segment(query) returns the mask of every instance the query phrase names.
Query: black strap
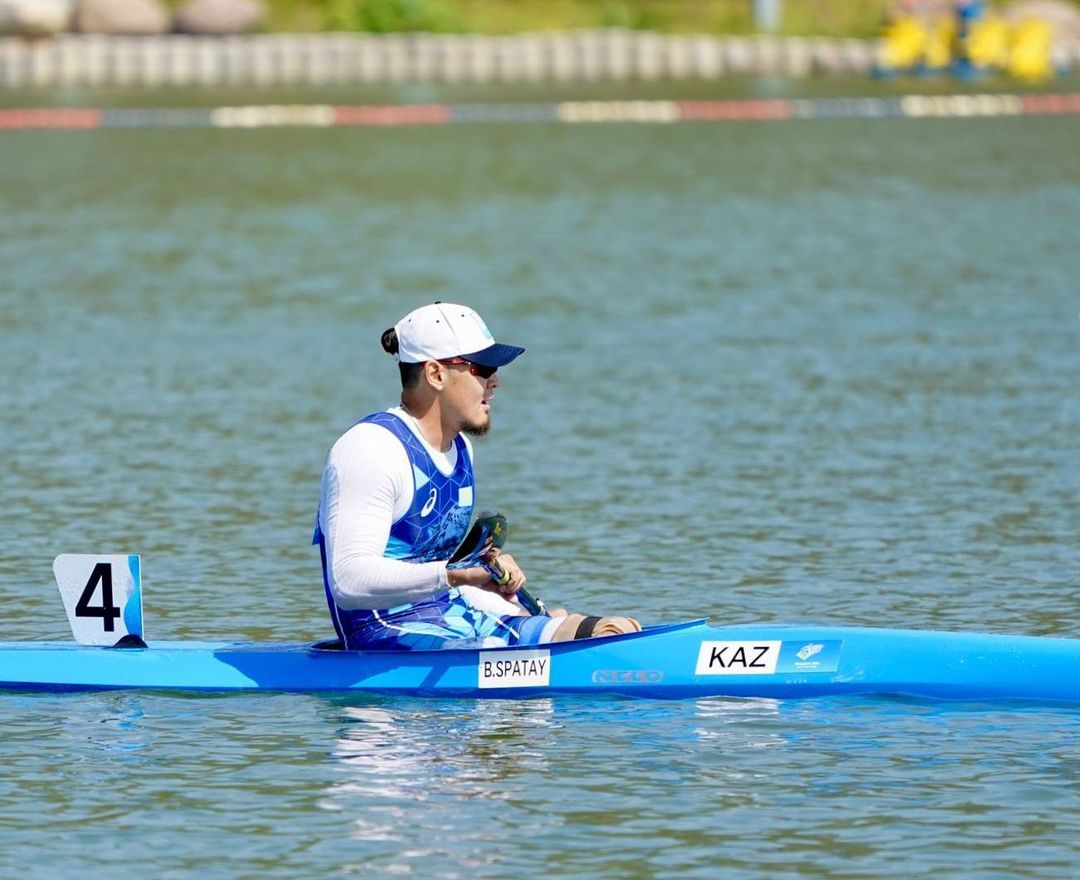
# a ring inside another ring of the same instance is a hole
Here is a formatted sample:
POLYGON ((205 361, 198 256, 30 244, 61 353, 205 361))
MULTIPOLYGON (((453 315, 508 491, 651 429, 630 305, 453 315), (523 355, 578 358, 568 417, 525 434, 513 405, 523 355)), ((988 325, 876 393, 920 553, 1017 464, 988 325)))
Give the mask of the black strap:
POLYGON ((582 639, 591 637, 596 625, 601 618, 597 616, 586 616, 579 624, 575 633, 574 639, 582 639))

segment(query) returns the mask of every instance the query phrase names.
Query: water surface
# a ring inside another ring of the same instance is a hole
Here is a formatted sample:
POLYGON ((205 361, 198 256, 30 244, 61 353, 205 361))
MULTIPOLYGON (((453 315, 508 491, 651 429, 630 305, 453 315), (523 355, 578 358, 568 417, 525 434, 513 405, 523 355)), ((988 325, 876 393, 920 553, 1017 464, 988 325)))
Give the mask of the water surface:
MULTIPOLYGON (((474 304, 500 337, 529 347, 497 392, 494 433, 478 444, 479 502, 511 516, 513 549, 544 598, 587 611, 628 610, 649 622, 707 615, 719 621, 805 621, 1080 636, 1080 397, 1077 120, 1031 118, 659 126, 485 126, 411 130, 113 131, 4 134, 0 139, 0 399, 6 467, 0 577, 5 639, 67 638, 49 566, 57 552, 141 552, 148 638, 321 638, 330 634, 310 532, 326 448, 353 419, 395 401, 395 368, 378 346, 379 333, 412 307, 437 298, 474 304)), ((499 703, 284 696, 194 697, 136 694, 1 697, 0 874, 110 876, 134 864, 154 876, 274 877, 387 873, 429 877, 505 877, 530 864, 561 877, 1068 876, 1080 866, 1080 738, 1073 708, 942 705, 883 700, 637 702, 563 699, 499 703)))

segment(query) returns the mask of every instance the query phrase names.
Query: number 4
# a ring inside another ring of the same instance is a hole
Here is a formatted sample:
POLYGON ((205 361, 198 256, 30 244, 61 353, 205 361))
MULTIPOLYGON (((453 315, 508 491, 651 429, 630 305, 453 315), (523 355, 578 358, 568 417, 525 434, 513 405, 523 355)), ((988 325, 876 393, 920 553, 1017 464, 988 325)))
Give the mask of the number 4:
POLYGON ((103 619, 104 631, 115 632, 115 620, 121 616, 121 609, 114 604, 113 595, 112 566, 106 562, 97 562, 76 605, 75 617, 99 617, 103 619), (101 586, 101 605, 90 604, 99 582, 101 586))

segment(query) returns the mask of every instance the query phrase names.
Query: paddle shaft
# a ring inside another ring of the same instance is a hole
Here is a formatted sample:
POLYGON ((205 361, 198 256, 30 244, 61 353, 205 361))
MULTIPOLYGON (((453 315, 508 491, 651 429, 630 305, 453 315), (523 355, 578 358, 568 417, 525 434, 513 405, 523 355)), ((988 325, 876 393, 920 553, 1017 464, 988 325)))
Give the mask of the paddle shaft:
MULTIPOLYGON (((508 535, 508 524, 505 517, 500 514, 485 512, 480 513, 466 536, 450 558, 450 564, 459 567, 464 565, 475 564, 485 568, 497 584, 504 585, 509 581, 509 573, 499 566, 496 557, 484 560, 483 555, 492 549, 501 549, 508 535)), ((517 600, 531 615, 546 614, 546 608, 543 602, 522 587, 516 591, 517 600)))
MULTIPOLYGON (((546 614, 546 607, 542 601, 533 595, 524 587, 519 587, 516 592, 517 601, 532 615, 546 614)), ((484 563, 484 567, 491 573, 494 580, 501 585, 506 583, 509 579, 509 573, 500 568, 497 557, 484 563)))

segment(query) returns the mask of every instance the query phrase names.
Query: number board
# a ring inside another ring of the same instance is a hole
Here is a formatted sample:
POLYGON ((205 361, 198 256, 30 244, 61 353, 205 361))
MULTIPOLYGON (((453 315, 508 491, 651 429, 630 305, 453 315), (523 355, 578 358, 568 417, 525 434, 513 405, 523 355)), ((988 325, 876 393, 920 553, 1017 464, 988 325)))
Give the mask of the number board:
POLYGON ((128 635, 142 637, 141 580, 140 557, 136 555, 63 554, 54 559, 53 570, 74 637, 82 645, 112 646, 128 635))

